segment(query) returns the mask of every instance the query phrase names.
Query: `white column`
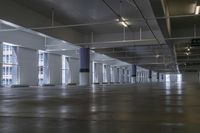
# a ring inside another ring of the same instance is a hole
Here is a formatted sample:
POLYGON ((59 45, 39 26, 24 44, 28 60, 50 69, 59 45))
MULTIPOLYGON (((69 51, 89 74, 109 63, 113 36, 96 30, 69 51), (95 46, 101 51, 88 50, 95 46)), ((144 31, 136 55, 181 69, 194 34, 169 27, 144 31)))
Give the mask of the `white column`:
POLYGON ((62 59, 61 55, 53 54, 49 54, 48 59, 49 74, 49 78, 50 84, 61 85, 62 83, 62 68, 61 70, 62 66, 62 59))
POLYGON ((111 81, 111 71, 110 67, 112 66, 108 65, 107 68, 107 80, 109 84, 111 81))
POLYGON ((79 80, 79 84, 82 86, 89 85, 90 83, 90 49, 88 48, 80 48, 80 69, 79 80))
POLYGON ((21 84, 33 85, 32 86, 38 85, 38 55, 36 50, 35 50, 24 48, 19 47, 17 52, 18 66, 19 66, 18 73, 18 83, 21 84))

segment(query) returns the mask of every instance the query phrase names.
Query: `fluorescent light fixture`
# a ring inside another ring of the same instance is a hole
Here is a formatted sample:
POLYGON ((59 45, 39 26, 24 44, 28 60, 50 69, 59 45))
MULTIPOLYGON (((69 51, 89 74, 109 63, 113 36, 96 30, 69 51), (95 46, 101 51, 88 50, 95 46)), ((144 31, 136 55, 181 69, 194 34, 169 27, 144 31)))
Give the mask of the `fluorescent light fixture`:
POLYGON ((128 27, 128 25, 123 21, 119 22, 125 27, 128 27))
POLYGON ((195 15, 198 15, 200 12, 200 6, 197 5, 195 11, 195 15))

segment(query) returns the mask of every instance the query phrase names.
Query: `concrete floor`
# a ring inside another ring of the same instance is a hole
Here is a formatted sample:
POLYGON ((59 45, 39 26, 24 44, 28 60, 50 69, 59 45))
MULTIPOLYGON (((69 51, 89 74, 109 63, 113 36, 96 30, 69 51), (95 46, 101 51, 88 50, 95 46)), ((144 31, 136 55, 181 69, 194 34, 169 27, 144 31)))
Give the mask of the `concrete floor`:
POLYGON ((179 84, 173 83, 169 84, 161 83, 133 85, 126 85, 86 87, 57 88, 53 87, 45 88, 4 88, 0 89, 0 133, 200 133, 200 84, 185 84, 179 84))

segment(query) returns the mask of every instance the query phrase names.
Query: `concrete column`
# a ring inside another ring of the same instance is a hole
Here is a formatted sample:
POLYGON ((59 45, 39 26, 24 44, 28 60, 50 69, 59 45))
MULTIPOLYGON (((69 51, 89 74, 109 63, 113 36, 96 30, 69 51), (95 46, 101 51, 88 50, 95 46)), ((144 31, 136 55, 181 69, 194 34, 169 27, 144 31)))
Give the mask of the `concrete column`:
POLYGON ((89 76, 89 73, 90 69, 89 71, 90 61, 90 49, 88 48, 80 48, 80 69, 79 82, 81 86, 88 85, 89 85, 89 78, 90 80, 89 76))
POLYGON ((149 70, 149 74, 148 77, 150 82, 152 82, 152 70, 149 70))
POLYGON ((161 73, 157 72, 157 80, 159 83, 160 79, 160 74, 161 73))
POLYGON ((124 75, 123 72, 123 68, 119 68, 119 83, 122 84, 123 82, 124 75))
POLYGON ((62 57, 60 55, 54 54, 49 53, 48 58, 48 65, 49 71, 48 69, 49 73, 49 83, 52 84, 57 85, 61 85, 62 83, 62 69, 61 71, 62 65, 62 57))
POLYGON ((3 63, 3 46, 1 42, 0 43, 0 88, 2 85, 2 77, 3 63))
POLYGON ((18 64, 18 77, 17 82, 18 80, 17 84, 25 84, 33 86, 38 85, 38 58, 37 51, 32 49, 25 48, 19 47, 17 52, 18 64))
POLYGON ((106 69, 107 73, 107 82, 110 83, 111 81, 111 66, 109 65, 107 65, 107 71, 106 69))
POLYGON ((137 70, 137 66, 133 64, 132 67, 132 72, 131 79, 131 83, 136 83, 137 70))

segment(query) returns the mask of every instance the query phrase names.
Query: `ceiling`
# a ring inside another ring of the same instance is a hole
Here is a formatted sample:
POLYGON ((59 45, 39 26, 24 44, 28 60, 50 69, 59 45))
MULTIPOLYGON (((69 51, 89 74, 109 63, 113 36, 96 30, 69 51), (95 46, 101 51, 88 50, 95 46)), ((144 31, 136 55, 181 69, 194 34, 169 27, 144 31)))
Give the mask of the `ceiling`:
MULTIPOLYGON (((138 65, 155 71, 164 72, 177 72, 176 63, 176 57, 172 45, 175 41, 168 42, 165 38, 167 37, 164 29, 165 25, 162 25, 160 21, 156 20, 158 13, 162 12, 162 5, 160 0, 90 0, 28 0, 9 0, 15 2, 50 19, 54 16, 53 19, 56 25, 45 25, 48 26, 57 26, 57 21, 61 25, 74 25, 57 29, 47 29, 49 30, 58 32, 65 28, 69 28, 81 34, 84 39, 82 43, 73 43, 76 45, 83 47, 90 47, 95 51, 126 62, 129 63, 138 65), (129 26, 125 28, 116 20, 121 18, 123 17, 129 26)), ((195 1, 187 0, 181 2, 177 0, 167 0, 167 4, 169 5, 169 9, 170 15, 175 15, 184 14, 189 7, 187 5, 188 1, 192 4, 195 1), (179 3, 183 4, 185 10, 179 9, 174 9, 179 3)), ((174 28, 180 26, 180 20, 171 20, 171 26, 173 36, 177 32, 174 28)), ((190 20, 184 21, 185 25, 188 25, 190 20)), ((38 28, 37 31, 44 31, 38 28)), ((196 21, 196 17, 195 19, 192 21, 196 21)))
POLYGON ((200 16, 194 14, 197 2, 197 0, 166 0, 168 7, 170 16, 174 16, 176 17, 170 18, 171 28, 171 37, 174 38, 179 38, 172 41, 171 41, 175 46, 177 58, 177 62, 179 66, 180 71, 199 71, 200 61, 200 57, 199 55, 200 51, 200 47, 191 47, 191 39, 195 38, 199 38, 200 32, 200 16))

